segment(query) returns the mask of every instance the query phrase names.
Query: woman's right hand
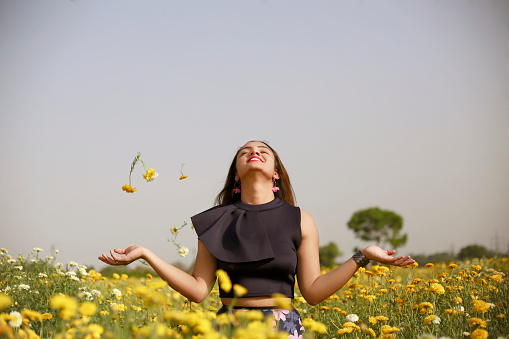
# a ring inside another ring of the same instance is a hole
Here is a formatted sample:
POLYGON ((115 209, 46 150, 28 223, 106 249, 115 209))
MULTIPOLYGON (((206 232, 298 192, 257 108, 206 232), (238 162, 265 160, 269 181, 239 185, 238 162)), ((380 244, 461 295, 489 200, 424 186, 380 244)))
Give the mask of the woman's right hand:
POLYGON ((98 259, 109 265, 127 265, 143 257, 145 248, 139 245, 131 245, 125 249, 115 248, 114 250, 110 250, 110 256, 103 253, 98 259))

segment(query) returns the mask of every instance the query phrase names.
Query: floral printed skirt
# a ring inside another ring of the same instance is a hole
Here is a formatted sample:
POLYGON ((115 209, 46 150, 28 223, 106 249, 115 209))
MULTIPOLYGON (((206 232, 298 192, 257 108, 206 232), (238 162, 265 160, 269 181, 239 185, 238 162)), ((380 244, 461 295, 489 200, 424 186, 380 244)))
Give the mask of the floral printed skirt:
MULTIPOLYGON (((289 334, 288 338, 293 339, 302 339, 304 328, 302 324, 302 320, 300 315, 296 309, 290 309, 292 310, 285 309, 265 307, 234 307, 232 311, 234 313, 238 311, 245 310, 257 310, 262 312, 266 317, 270 316, 274 318, 274 328, 289 334)), ((218 315, 228 312, 228 306, 223 305, 218 311, 217 314, 218 315)))

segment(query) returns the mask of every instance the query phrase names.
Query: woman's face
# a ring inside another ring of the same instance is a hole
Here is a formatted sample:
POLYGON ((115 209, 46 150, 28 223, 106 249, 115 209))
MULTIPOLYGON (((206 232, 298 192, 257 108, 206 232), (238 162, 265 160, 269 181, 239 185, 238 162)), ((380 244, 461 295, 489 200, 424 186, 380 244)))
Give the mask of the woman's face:
POLYGON ((275 156, 268 146, 261 142, 255 141, 246 143, 243 147, 241 147, 237 153, 236 168, 237 169, 236 176, 236 181, 251 171, 257 171, 266 174, 269 179, 279 179, 279 175, 275 167, 275 156))

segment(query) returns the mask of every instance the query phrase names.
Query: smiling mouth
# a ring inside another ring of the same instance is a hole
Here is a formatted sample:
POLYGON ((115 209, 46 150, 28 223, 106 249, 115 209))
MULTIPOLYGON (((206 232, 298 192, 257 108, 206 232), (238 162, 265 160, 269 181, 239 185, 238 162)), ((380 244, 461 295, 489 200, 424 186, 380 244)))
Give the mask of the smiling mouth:
POLYGON ((249 160, 249 162, 254 161, 261 161, 261 159, 257 157, 251 157, 249 160))

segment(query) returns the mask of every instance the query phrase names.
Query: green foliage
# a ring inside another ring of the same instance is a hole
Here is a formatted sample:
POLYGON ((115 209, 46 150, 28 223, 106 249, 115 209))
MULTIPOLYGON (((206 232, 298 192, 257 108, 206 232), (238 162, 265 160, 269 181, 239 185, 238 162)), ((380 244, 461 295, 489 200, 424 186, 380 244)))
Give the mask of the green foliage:
POLYGON ((386 210, 382 210, 377 207, 356 211, 347 224, 349 229, 355 232, 355 237, 365 241, 375 241, 378 246, 384 247, 390 244, 391 248, 397 248, 404 245, 407 240, 407 234, 401 234, 403 226, 403 218, 394 212, 386 210))
POLYGON ((335 258, 340 255, 342 255, 342 253, 334 242, 329 242, 329 244, 320 247, 319 250, 319 255, 320 265, 323 266, 328 267, 332 267, 335 263, 335 258))
POLYGON ((466 259, 477 258, 481 258, 489 256, 490 254, 486 247, 481 245, 473 244, 474 245, 469 245, 461 249, 458 254, 458 259, 462 260, 466 259))

